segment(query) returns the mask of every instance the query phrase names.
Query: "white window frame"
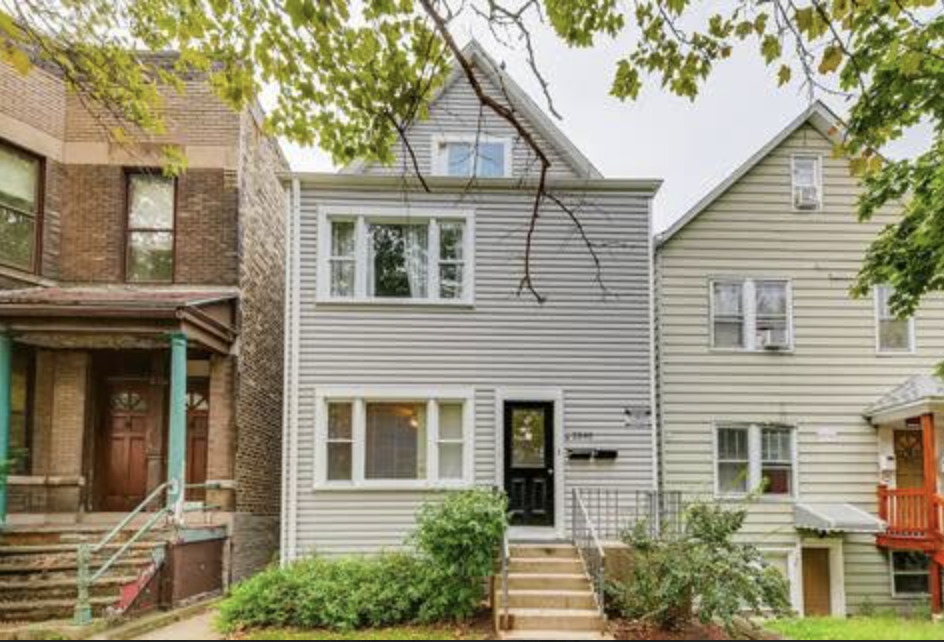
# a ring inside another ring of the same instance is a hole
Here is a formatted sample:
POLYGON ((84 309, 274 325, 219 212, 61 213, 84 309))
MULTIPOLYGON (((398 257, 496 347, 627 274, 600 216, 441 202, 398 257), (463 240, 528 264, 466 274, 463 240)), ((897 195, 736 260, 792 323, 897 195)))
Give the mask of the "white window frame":
POLYGON ((314 490, 428 490, 469 488, 474 484, 474 454, 475 438, 474 388, 456 386, 416 387, 382 386, 352 386, 348 387, 326 387, 316 390, 315 406, 314 490), (365 474, 366 450, 366 409, 367 403, 410 402, 427 404, 426 475, 425 479, 400 479, 386 480, 366 479, 365 474), (332 402, 352 402, 353 408, 352 480, 327 480, 328 450, 328 420, 327 405, 332 402), (439 403, 461 403, 463 407, 462 415, 463 479, 439 479, 439 403))
POLYGON ((477 176, 474 169, 477 165, 477 159, 472 165, 473 169, 471 174, 467 176, 450 176, 447 149, 450 143, 463 143, 472 145, 475 155, 478 151, 477 145, 485 143, 503 145, 504 179, 513 176, 513 140, 508 137, 471 133, 473 134, 438 134, 433 136, 431 142, 431 154, 433 175, 455 178, 474 178, 480 180, 496 177, 485 177, 477 176))
POLYGON ((386 305, 414 305, 474 306, 475 288, 475 214, 473 210, 396 207, 383 207, 366 205, 362 207, 337 207, 331 206, 319 208, 318 223, 317 302, 324 303, 386 305), (425 223, 429 226, 428 269, 427 297, 422 298, 368 296, 368 278, 369 246, 368 227, 369 223, 386 224, 412 224, 425 223), (334 296, 331 292, 331 224, 333 220, 355 221, 355 259, 354 292, 352 296, 334 296), (439 242, 439 226, 441 222, 463 222, 463 271, 462 298, 441 298, 439 276, 440 247, 439 242))
POLYGON ((708 334, 710 350, 720 352, 792 353, 795 349, 793 289, 791 279, 776 276, 764 277, 719 276, 710 278, 708 284, 709 302, 709 325, 708 334), (786 304, 787 346, 779 351, 767 350, 757 345, 757 336, 756 286, 757 282, 775 282, 784 283, 786 287, 786 304), (715 297, 714 290, 715 284, 739 283, 742 287, 743 345, 739 347, 715 346, 715 297))
POLYGON ((790 174, 791 182, 791 193, 790 191, 791 205, 794 212, 803 213, 818 212, 823 210, 824 202, 823 173, 823 158, 821 154, 811 153, 799 153, 791 156, 790 174), (801 208, 797 206, 797 200, 796 195, 798 187, 795 182, 797 162, 802 159, 808 159, 813 160, 816 164, 814 175, 818 199, 817 204, 815 208, 801 208))
POLYGON ((782 428, 791 430, 791 492, 787 494, 759 494, 758 499, 764 502, 795 502, 799 497, 798 430, 796 425, 787 423, 771 422, 717 421, 712 423, 712 469, 714 497, 725 499, 742 499, 759 489, 763 481, 762 468, 763 468, 761 435, 764 428, 782 428), (748 430, 748 469, 747 490, 743 492, 723 492, 720 487, 719 463, 719 431, 725 428, 739 428, 748 430))
MULTIPOLYGON (((893 349, 883 348, 881 340, 881 325, 882 319, 880 301, 878 291, 880 289, 894 289, 887 285, 878 285, 873 288, 873 304, 875 328, 875 349, 877 354, 894 356, 897 355, 908 355, 916 353, 916 333, 915 320, 914 315, 906 319, 908 326, 908 337, 909 345, 907 349, 893 349)), ((898 320, 895 316, 890 319, 898 320)))
POLYGON ((894 565, 894 557, 895 553, 922 553, 922 551, 914 551, 897 549, 892 549, 888 551, 889 576, 891 596, 896 599, 912 599, 925 598, 929 596, 929 592, 919 593, 903 593, 896 590, 895 579, 897 575, 921 575, 929 578, 929 570, 920 571, 908 571, 896 572, 894 565))

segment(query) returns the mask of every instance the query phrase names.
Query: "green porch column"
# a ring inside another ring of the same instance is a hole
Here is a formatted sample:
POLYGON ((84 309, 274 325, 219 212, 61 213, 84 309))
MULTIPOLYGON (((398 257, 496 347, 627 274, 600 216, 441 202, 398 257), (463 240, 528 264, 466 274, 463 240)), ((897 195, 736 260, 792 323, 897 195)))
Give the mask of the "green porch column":
POLYGON ((167 481, 177 483, 172 486, 167 495, 168 507, 180 520, 184 497, 186 450, 186 403, 187 381, 187 337, 182 333, 175 333, 170 336, 171 348, 169 428, 168 449, 168 464, 167 481))
POLYGON ((0 330, 0 527, 5 523, 7 515, 7 478, 9 459, 12 406, 12 339, 7 332, 0 330))

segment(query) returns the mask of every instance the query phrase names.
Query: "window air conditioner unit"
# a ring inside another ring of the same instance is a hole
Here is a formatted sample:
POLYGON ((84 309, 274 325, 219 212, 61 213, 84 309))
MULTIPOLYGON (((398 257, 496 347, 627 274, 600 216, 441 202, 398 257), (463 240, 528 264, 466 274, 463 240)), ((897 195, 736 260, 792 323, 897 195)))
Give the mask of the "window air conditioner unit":
POLYGON ((795 188, 794 194, 795 204, 797 209, 806 210, 811 210, 818 209, 820 205, 818 188, 809 186, 795 188))
POLYGON ((772 330, 768 329, 759 333, 758 338, 759 347, 767 351, 777 351, 786 350, 790 348, 785 331, 772 330))

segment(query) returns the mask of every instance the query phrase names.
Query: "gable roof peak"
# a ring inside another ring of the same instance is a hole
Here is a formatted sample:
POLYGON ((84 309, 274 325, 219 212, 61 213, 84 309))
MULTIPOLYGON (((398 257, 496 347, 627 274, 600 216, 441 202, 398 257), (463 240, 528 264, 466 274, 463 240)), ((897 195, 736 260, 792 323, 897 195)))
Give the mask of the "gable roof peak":
POLYGON ((817 99, 808 106, 771 139, 698 202, 656 238, 656 245, 661 246, 665 244, 710 206, 783 142, 802 127, 809 124, 826 138, 838 143, 842 140, 843 122, 835 112, 821 100, 817 99))

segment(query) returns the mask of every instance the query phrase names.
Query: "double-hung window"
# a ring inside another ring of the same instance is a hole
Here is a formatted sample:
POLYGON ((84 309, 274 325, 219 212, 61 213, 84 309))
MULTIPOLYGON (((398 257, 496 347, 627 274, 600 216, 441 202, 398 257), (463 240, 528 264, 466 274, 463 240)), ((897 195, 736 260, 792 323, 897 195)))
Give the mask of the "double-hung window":
POLYGON ((316 487, 420 488, 465 485, 472 481, 473 404, 471 391, 465 389, 409 390, 394 391, 380 388, 374 390, 357 389, 327 390, 318 396, 316 467, 316 487))
POLYGON ((794 209, 802 211, 814 211, 822 208, 822 172, 821 157, 817 155, 797 155, 792 158, 792 194, 794 209))
POLYGON ((319 265, 319 299, 323 301, 350 302, 369 302, 470 303, 473 295, 472 268, 472 213, 454 212, 423 215, 391 213, 363 213, 346 211, 324 214, 320 226, 323 241, 320 250, 322 260, 319 265))
POLYGON ((176 179, 158 173, 134 172, 128 174, 128 214, 126 260, 126 279, 130 282, 157 283, 168 283, 174 280, 175 220, 176 179))
POLYGON ((434 173, 441 176, 462 177, 498 178, 509 176, 511 168, 511 140, 481 135, 471 135, 469 136, 435 137, 433 142, 434 150, 434 173))
POLYGON ((718 279, 711 282, 711 346, 716 349, 753 350, 786 350, 792 347, 791 293, 789 281, 777 279, 718 279))
POLYGON ((894 597, 911 597, 927 595, 930 591, 929 576, 929 557, 921 551, 890 551, 892 571, 892 591, 894 597))
POLYGON ((35 266, 40 212, 40 189, 42 170, 42 161, 38 158, 21 151, 16 148, 0 143, 0 264, 23 270, 33 270, 35 266))
POLYGON ((898 318, 891 309, 890 300, 894 293, 894 287, 882 285, 874 288, 876 323, 876 333, 877 351, 884 353, 909 353, 913 351, 915 335, 913 317, 905 318, 898 318))
POLYGON ((771 424, 749 424, 734 423, 717 425, 715 441, 716 490, 720 496, 742 496, 755 491, 765 496, 776 497, 792 497, 794 493, 795 465, 795 429, 790 426, 771 424))

